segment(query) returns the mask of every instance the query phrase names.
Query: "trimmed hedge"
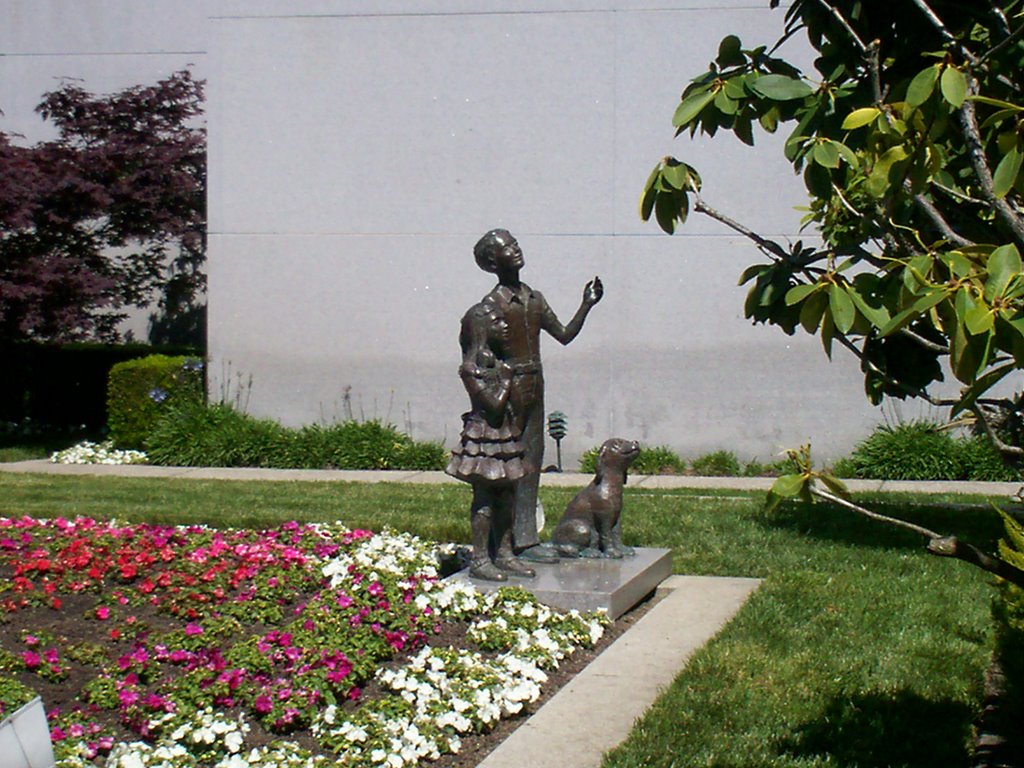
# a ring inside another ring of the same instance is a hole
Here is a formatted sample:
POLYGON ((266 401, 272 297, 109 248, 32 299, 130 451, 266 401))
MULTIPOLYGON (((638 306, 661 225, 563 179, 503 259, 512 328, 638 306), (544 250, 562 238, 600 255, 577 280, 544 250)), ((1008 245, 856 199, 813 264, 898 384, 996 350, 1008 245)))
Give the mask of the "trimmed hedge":
POLYGON ((203 381, 203 363, 197 357, 152 355, 118 364, 111 369, 108 382, 107 399, 109 438, 118 449, 142 449, 161 418, 173 405, 182 402, 202 402, 204 396, 203 381))
POLYGON ((147 439, 145 446, 150 463, 171 466, 202 466, 325 469, 378 469, 431 470, 444 469, 448 454, 440 443, 415 441, 392 426, 376 421, 348 421, 327 426, 313 425, 293 430, 269 419, 261 419, 242 413, 223 403, 205 405, 185 399, 167 410, 147 439))

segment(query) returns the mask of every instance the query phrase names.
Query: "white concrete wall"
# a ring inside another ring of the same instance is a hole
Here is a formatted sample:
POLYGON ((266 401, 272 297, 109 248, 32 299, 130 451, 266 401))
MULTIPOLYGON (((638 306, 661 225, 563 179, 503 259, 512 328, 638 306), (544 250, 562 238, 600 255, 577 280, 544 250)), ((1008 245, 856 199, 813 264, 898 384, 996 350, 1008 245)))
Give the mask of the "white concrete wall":
POLYGON ((812 440, 820 458, 844 452, 881 417, 864 400, 856 367, 847 357, 828 364, 815 340, 747 324, 736 276, 759 256, 746 242, 710 220, 695 218, 672 239, 636 216, 637 197, 652 165, 664 154, 676 154, 702 170, 707 201, 766 234, 796 238, 803 193, 771 137, 760 137, 755 151, 726 136, 713 142, 673 140, 670 119, 687 77, 704 70, 722 36, 735 31, 749 44, 775 39, 783 12, 767 10, 767 0, 419 0, 152 0, 8 0, 0 37, 0 127, 39 139, 42 125, 30 110, 58 75, 82 77, 88 89, 101 93, 163 76, 187 64, 209 81, 210 161, 210 347, 214 377, 253 376, 248 410, 296 424, 342 417, 347 387, 355 413, 389 419, 418 438, 454 440, 467 400, 456 375, 458 319, 494 282, 472 262, 472 245, 486 229, 503 225, 518 235, 527 255, 523 279, 542 290, 564 321, 573 314, 585 280, 600 273, 607 291, 578 340, 565 349, 548 339, 544 347, 548 410, 561 409, 569 417, 568 458, 614 434, 672 446, 689 456, 723 446, 765 460, 782 447, 812 440))
POLYGON ((670 119, 687 76, 702 72, 724 34, 735 32, 748 42, 773 40, 783 21, 762 2, 525 2, 395 2, 389 3, 326 2, 230 3, 211 23, 210 344, 214 368, 253 374, 250 410, 295 424, 342 416, 345 386, 367 416, 387 417, 419 438, 455 439, 467 399, 456 376, 458 319, 494 282, 474 265, 471 248, 483 231, 502 225, 518 236, 527 256, 523 279, 543 291, 564 321, 573 314, 585 280, 601 274, 607 290, 579 339, 567 348, 545 341, 546 406, 569 415, 568 457, 615 434, 673 447, 689 456, 721 447, 766 460, 782 447, 812 440, 820 457, 844 452, 880 418, 865 402, 855 364, 845 358, 829 365, 816 341, 747 324, 736 278, 759 254, 716 222, 696 218, 674 239, 638 219, 636 201, 649 170, 664 153, 682 156, 703 171, 708 201, 766 234, 797 238, 802 189, 771 137, 760 138, 757 152, 725 136, 717 142, 673 140, 670 119))

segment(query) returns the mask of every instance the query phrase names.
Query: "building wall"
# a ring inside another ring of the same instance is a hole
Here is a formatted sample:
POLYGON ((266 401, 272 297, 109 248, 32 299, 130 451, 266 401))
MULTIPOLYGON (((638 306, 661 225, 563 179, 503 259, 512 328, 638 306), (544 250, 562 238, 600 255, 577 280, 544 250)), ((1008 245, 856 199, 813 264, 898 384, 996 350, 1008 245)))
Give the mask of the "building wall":
POLYGON ((843 452, 879 418, 865 401, 851 360, 828 363, 816 341, 747 324, 736 277, 759 256, 750 244, 709 219, 696 217, 671 239, 637 217, 637 199, 647 175, 660 156, 674 153, 701 169, 707 201, 765 234, 798 239, 802 185, 781 157, 778 138, 761 136, 755 151, 726 136, 715 142, 674 140, 670 119, 687 76, 702 72, 724 34, 737 32, 744 41, 773 41, 783 19, 761 2, 486 2, 461 2, 377 3, 372 14, 357 2, 235 3, 211 23, 210 346, 215 373, 252 375, 249 410, 297 424, 355 414, 389 419, 419 438, 454 440, 467 399, 457 378, 459 317, 494 284, 471 259, 476 238, 492 227, 507 227, 518 237, 527 256, 523 279, 543 292, 564 322, 575 312, 585 281, 600 274, 607 293, 572 346, 544 341, 547 410, 562 409, 570 424, 564 452, 570 457, 614 434, 671 446, 688 455, 723 447, 765 460, 783 447, 813 440, 820 456, 843 452))
POLYGON ((473 264, 472 246, 484 231, 501 225, 516 233, 527 255, 523 278, 545 295, 563 321, 573 315, 586 280, 600 274, 607 293, 572 346, 544 341, 547 408, 568 414, 567 459, 613 434, 671 446, 688 455, 723 447, 765 460, 781 448, 812 440, 819 458, 843 453, 881 417, 865 402, 855 364, 844 356, 829 365, 815 339, 752 326, 741 317, 744 292, 735 279, 759 255, 750 244, 709 219, 695 217, 673 238, 637 218, 637 200, 647 174, 661 155, 674 154, 701 169, 707 202, 765 234, 798 239, 802 185, 782 159, 777 138, 759 135, 756 151, 725 135, 715 141, 674 139, 670 119, 687 77, 703 70, 724 34, 736 32, 750 45, 776 39, 784 11, 768 11, 766 0, 418 0, 153 0, 11 0, 0 33, 0 126, 35 141, 45 133, 31 109, 58 75, 79 77, 96 93, 154 80, 186 65, 208 80, 210 188, 210 346, 214 396, 242 397, 251 413, 297 424, 355 416, 385 418, 419 437, 454 441, 467 400, 457 376, 459 318, 494 282, 473 264))

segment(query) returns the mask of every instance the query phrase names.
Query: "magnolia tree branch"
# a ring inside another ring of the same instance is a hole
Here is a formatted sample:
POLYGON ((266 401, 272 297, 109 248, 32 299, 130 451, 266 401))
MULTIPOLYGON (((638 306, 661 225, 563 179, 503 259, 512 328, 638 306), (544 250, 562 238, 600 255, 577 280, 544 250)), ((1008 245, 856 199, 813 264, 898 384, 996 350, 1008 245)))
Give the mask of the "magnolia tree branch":
POLYGON ((1002 454, 1018 457, 1024 456, 1024 448, 1005 443, 999 436, 988 417, 978 403, 974 403, 970 409, 977 421, 983 428, 992 445, 1002 454))
POLYGON ((707 215, 755 242, 764 251, 782 260, 787 261, 791 260, 791 254, 778 244, 759 235, 748 228, 723 214, 705 203, 701 197, 694 192, 693 194, 695 199, 694 210, 707 215))
POLYGON ((842 27, 858 49, 864 54, 868 54, 869 46, 864 43, 845 17, 832 5, 824 0, 817 0, 818 4, 827 11, 837 22, 842 27))
MULTIPOLYGON (((965 238, 954 231, 937 207, 921 194, 915 194, 913 198, 914 203, 922 212, 936 227, 947 241, 958 246, 965 246, 975 244, 970 240, 965 238)), ((904 185, 909 189, 909 181, 904 185)))
MULTIPOLYGON (((966 99, 958 111, 970 162, 979 182, 980 190, 984 199, 993 209, 998 219, 1009 228, 1019 246, 1024 246, 1024 222, 1019 214, 1003 199, 997 198, 994 192, 993 177, 986 158, 977 120, 974 100, 966 99)), ((972 77, 971 92, 977 92, 976 82, 972 77)))
POLYGON ((936 353, 945 355, 949 354, 950 350, 948 346, 934 342, 916 333, 908 328, 904 328, 900 330, 900 334, 915 341, 919 345, 936 353))
POLYGON ((908 530, 928 538, 927 551, 934 555, 959 559, 998 576, 1018 586, 1024 587, 1024 570, 1019 569, 1003 560, 990 556, 973 545, 959 541, 956 536, 943 536, 929 529, 901 519, 891 517, 874 512, 831 493, 811 485, 810 490, 811 494, 874 520, 908 530))

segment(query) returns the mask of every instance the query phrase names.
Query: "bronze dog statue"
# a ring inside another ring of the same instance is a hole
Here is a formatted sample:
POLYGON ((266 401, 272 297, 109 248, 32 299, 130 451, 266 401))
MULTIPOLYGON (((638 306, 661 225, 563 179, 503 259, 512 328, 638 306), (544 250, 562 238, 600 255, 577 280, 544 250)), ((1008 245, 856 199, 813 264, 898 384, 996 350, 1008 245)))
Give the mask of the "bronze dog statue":
POLYGON ((611 438, 602 445, 597 458, 596 476, 592 482, 578 493, 568 505, 552 537, 552 543, 562 557, 620 558, 634 555, 635 551, 622 545, 620 520, 624 486, 627 480, 627 469, 640 453, 639 443, 619 438, 611 438))

